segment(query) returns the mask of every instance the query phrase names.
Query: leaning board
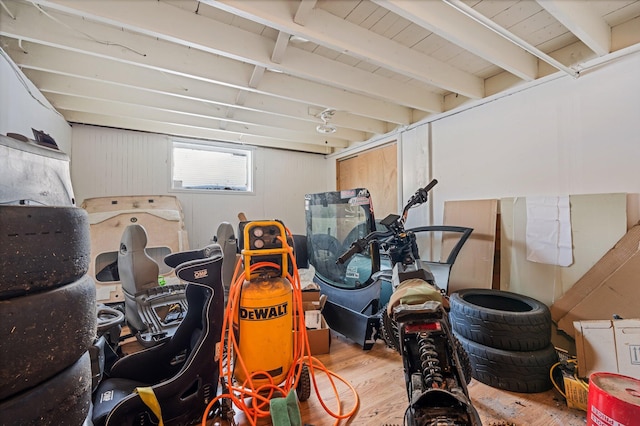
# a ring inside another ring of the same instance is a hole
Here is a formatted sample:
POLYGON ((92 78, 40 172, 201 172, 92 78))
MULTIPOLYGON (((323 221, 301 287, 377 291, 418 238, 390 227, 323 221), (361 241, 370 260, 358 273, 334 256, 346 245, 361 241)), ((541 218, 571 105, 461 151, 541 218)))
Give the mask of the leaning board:
POLYGON ((97 301, 101 303, 112 303, 124 301, 120 281, 108 272, 115 271, 118 252, 122 233, 129 224, 137 223, 144 227, 148 234, 147 252, 159 265, 161 274, 167 276, 172 275, 172 270, 164 264, 163 259, 167 254, 189 249, 187 233, 184 228, 184 218, 180 203, 175 196, 123 196, 119 197, 103 197, 86 199, 81 206, 88 212, 90 225, 91 245, 91 258, 88 273, 95 280, 97 301))
POLYGON ((567 267, 531 262, 526 259, 526 197, 501 199, 500 207, 501 213, 501 289, 523 294, 550 305, 572 287, 626 232, 627 223, 626 214, 626 194, 616 193, 612 194, 569 195, 573 251, 573 263, 567 267))
MULTIPOLYGON (((461 226, 473 228, 471 235, 461 250, 451 270, 449 289, 449 293, 468 288, 492 288, 494 268, 494 257, 496 238, 496 227, 498 199, 493 199, 481 200, 447 201, 444 204, 444 225, 461 226)), ((457 240, 458 236, 444 236, 442 254, 446 257, 457 240)))

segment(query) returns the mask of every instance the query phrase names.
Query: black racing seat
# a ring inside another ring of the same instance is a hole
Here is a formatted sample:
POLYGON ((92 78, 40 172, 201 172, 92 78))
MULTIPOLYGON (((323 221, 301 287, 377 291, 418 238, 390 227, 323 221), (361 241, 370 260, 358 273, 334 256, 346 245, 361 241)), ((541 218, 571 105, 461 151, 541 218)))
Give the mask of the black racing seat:
POLYGON ((164 342, 122 358, 113 365, 109 377, 100 383, 94 395, 93 422, 95 426, 111 425, 116 426, 142 423, 157 424, 158 420, 150 407, 145 404, 136 389, 150 387, 159 405, 164 425, 198 423, 207 405, 216 395, 219 377, 219 357, 222 351, 222 327, 224 311, 224 291, 221 277, 222 253, 219 245, 213 244, 201 250, 170 254, 165 259, 166 264, 175 266, 176 275, 186 283, 186 296, 189 309, 173 335, 164 342))
POLYGON ((138 224, 133 224, 126 227, 121 238, 120 247, 118 255, 118 270, 125 299, 125 315, 127 323, 140 344, 145 347, 150 347, 170 337, 175 331, 187 311, 188 307, 185 296, 186 284, 176 284, 162 286, 158 285, 159 265, 146 253, 147 235, 145 228, 138 224))

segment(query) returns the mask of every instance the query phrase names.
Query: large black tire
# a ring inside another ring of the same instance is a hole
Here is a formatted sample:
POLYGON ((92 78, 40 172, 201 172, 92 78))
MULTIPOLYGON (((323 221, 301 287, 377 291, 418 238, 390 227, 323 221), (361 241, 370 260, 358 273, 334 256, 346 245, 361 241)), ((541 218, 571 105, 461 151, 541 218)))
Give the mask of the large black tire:
POLYGON ((473 372, 473 378, 492 387, 509 391, 524 393, 532 393, 543 392, 551 389, 552 385, 549 372, 551 367, 558 361, 558 356, 552 344, 543 349, 535 351, 508 351, 489 347, 466 339, 460 335, 456 335, 463 347, 468 353, 473 372))
POLYGON ((550 344, 551 336, 551 316, 548 307, 535 299, 526 296, 504 291, 485 289, 466 289, 450 295, 450 321, 454 331, 469 340, 494 348, 515 351, 533 351, 546 348, 550 344))
POLYGON ((0 301, 0 357, 2 364, 0 371, 0 400, 4 399, 50 378, 71 365, 90 347, 96 336, 96 298, 94 281, 86 275, 77 281, 52 290, 31 295, 0 301))
POLYGON ((90 260, 90 232, 87 212, 83 209, 76 207, 12 206, 0 206, 0 300, 45 290, 76 281, 88 271, 90 260))
POLYGON ((91 366, 89 354, 85 353, 79 359, 68 368, 46 381, 31 389, 6 400, 0 402, 0 425, 32 425, 36 426, 59 425, 66 425, 75 426, 82 425, 90 410, 91 398, 91 366))

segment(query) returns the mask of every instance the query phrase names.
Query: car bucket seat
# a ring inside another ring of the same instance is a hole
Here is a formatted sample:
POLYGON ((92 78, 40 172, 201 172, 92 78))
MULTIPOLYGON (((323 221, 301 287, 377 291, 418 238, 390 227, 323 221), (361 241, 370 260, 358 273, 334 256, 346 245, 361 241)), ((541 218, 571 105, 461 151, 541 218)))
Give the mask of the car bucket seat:
POLYGON ((118 270, 125 299, 125 315, 127 323, 141 345, 145 347, 150 347, 170 337, 175 331, 188 309, 185 297, 185 284, 179 284, 160 286, 158 283, 159 267, 155 260, 149 256, 145 250, 147 243, 147 234, 145 228, 138 224, 133 224, 126 227, 121 238, 120 247, 118 255, 118 270))
POLYGON ((164 261, 170 266, 174 266, 178 277, 186 283, 186 296, 189 307, 186 315, 171 338, 165 342, 121 358, 112 367, 109 378, 102 381, 94 394, 93 423, 97 426, 109 425, 158 424, 158 419, 152 410, 141 398, 140 393, 147 395, 150 388, 157 401, 164 425, 189 424, 200 420, 207 405, 216 395, 219 377, 219 357, 221 353, 222 327, 224 311, 224 291, 221 277, 222 253, 219 245, 213 244, 199 251, 180 252, 168 255, 164 261))

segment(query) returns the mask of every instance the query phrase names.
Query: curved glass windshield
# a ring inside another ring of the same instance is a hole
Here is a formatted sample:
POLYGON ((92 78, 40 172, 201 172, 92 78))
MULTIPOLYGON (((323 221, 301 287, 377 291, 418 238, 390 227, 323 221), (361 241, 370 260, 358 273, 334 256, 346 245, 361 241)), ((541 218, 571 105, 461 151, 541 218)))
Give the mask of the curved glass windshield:
POLYGON ((305 196, 305 208, 309 261, 315 268, 317 276, 326 283, 343 288, 357 288, 368 284, 372 273, 376 271, 378 261, 374 262, 372 255, 369 251, 355 255, 343 264, 336 264, 337 258, 348 250, 352 242, 365 236, 376 227, 368 190, 364 189, 354 189, 346 191, 337 191, 315 194, 309 194, 305 196))

